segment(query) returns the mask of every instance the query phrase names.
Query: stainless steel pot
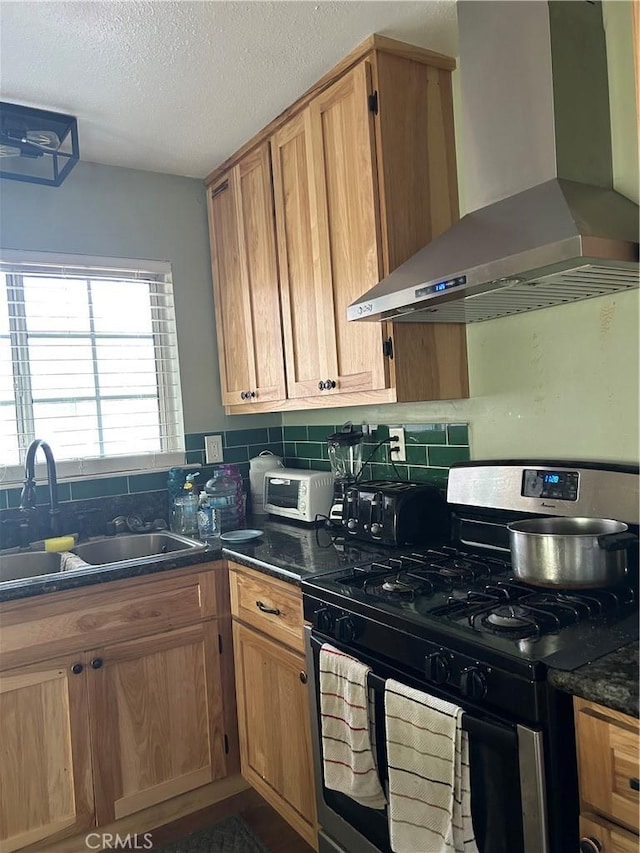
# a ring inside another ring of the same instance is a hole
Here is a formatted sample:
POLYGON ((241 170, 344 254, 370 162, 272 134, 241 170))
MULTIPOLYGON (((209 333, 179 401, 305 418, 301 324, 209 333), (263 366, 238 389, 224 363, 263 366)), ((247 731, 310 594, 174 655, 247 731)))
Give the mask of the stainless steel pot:
POLYGON ((608 587, 617 584, 625 577, 627 570, 627 550, 637 539, 623 522, 607 519, 550 517, 523 520, 508 525, 510 539, 512 566, 515 576, 526 583, 541 587, 582 588, 608 587))

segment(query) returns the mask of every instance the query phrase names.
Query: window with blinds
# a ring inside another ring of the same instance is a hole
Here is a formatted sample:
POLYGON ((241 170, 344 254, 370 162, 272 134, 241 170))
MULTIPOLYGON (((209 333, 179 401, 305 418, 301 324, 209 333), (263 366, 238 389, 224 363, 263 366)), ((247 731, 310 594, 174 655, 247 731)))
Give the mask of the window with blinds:
POLYGON ((117 267, 36 262, 14 263, 0 259, 0 465, 9 468, 23 464, 28 445, 35 437, 48 441, 58 462, 77 462, 66 466, 67 473, 91 473, 159 467, 183 460, 184 441, 177 345, 171 277, 168 264, 137 262, 117 267))

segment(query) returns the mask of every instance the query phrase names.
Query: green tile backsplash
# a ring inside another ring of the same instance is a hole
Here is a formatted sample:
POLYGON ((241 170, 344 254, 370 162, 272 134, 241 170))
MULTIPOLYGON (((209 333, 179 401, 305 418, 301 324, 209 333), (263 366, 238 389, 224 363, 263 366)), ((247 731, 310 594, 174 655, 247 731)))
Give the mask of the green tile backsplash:
MULTIPOLYGON (((395 462, 395 468, 390 464, 387 445, 380 447, 372 454, 375 444, 388 436, 389 426, 399 426, 394 424, 369 427, 363 450, 363 461, 371 456, 363 475, 368 479, 392 478, 434 482, 446 486, 449 465, 469 459, 468 424, 431 423, 427 424, 404 424, 407 463, 395 462)), ((224 462, 238 465, 248 492, 249 460, 264 450, 270 450, 283 458, 286 466, 312 469, 329 470, 326 437, 341 428, 342 424, 291 426, 233 430, 222 432, 224 462)), ((166 488, 166 472, 160 471, 132 475, 84 479, 59 485, 60 502, 156 491, 166 488)), ((198 465, 200 473, 196 483, 203 485, 212 475, 214 467, 205 464, 204 433, 192 433, 185 436, 186 456, 185 469, 198 465)), ((0 490, 0 510, 19 507, 21 487, 0 490)), ((38 484, 37 489, 38 504, 48 503, 48 487, 38 484)))

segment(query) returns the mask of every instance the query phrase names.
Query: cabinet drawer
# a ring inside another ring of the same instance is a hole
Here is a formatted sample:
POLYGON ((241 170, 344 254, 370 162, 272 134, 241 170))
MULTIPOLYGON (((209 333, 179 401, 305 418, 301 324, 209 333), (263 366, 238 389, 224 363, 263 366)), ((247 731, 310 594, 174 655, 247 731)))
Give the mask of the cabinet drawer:
POLYGON ((640 724, 638 720, 587 701, 576 698, 575 703, 581 802, 584 810, 595 812, 637 833, 639 829, 639 814, 640 794, 637 789, 639 775, 639 742, 640 724))
POLYGON ((285 582, 265 576, 259 572, 230 563, 230 588, 232 616, 237 619, 300 652, 304 652, 302 597, 300 590, 285 582))
POLYGON ((589 839, 600 845, 601 853, 638 853, 639 848, 638 837, 601 819, 591 815, 580 815, 580 839, 589 839))
POLYGON ((94 648, 108 643, 159 632, 191 623, 216 615, 216 572, 211 571, 168 577, 148 576, 143 579, 132 579, 97 587, 93 586, 67 593, 61 592, 13 603, 0 608, 0 621, 2 625, 2 642, 0 650, 0 670, 34 661, 48 659, 56 655, 94 648))

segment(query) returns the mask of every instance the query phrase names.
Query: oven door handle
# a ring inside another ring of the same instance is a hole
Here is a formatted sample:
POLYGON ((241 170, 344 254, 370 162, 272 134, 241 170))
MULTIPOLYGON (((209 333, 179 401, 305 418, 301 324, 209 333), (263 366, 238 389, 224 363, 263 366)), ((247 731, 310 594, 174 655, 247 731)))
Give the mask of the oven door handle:
POLYGON ((520 783, 522 804, 523 834, 525 842, 524 853, 549 853, 547 823, 547 815, 545 795, 545 769, 544 768, 543 733, 517 724, 520 783))

